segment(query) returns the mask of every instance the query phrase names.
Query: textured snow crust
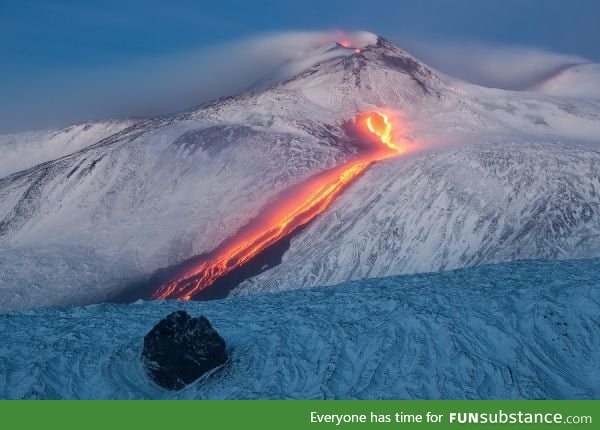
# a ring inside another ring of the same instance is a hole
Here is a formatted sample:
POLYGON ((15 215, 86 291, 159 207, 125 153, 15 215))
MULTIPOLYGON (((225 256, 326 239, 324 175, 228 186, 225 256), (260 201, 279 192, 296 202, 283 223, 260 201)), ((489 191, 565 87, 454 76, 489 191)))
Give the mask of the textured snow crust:
POLYGON ((240 297, 210 302, 141 302, 130 305, 105 304, 70 308, 46 308, 0 315, 0 398, 22 399, 87 398, 205 398, 309 398, 409 398, 488 398, 599 398, 600 387, 600 259, 561 261, 524 261, 437 273, 364 280, 329 287, 240 297), (144 335, 162 318, 176 309, 184 309, 194 316, 205 314, 227 343, 230 359, 226 364, 175 394, 158 387, 147 378, 140 361, 144 335))

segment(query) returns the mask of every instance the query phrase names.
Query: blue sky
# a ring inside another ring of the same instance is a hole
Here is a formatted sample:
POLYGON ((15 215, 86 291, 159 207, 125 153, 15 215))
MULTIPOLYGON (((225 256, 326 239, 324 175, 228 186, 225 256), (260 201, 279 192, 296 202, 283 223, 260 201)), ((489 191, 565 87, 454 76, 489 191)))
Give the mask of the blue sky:
MULTIPOLYGON (((83 93, 72 81, 89 88, 91 74, 102 75, 103 68, 124 67, 139 60, 169 56, 267 32, 294 30, 368 30, 382 35, 402 45, 415 46, 416 42, 430 44, 459 44, 464 41, 503 46, 525 46, 582 57, 600 62, 600 2, 593 0, 430 0, 328 1, 205 1, 171 0, 122 1, 0 0, 0 52, 2 64, 0 71, 0 132, 54 125, 64 122, 111 114, 110 107, 97 112, 74 108, 82 115, 59 114, 51 115, 50 110, 61 94, 65 97, 61 102, 68 104, 82 103, 72 93, 83 93), (79 78, 87 73, 88 79, 79 78)), ((137 112, 115 109, 115 115, 137 112)), ((123 80, 132 79, 131 74, 122 73, 123 80)))

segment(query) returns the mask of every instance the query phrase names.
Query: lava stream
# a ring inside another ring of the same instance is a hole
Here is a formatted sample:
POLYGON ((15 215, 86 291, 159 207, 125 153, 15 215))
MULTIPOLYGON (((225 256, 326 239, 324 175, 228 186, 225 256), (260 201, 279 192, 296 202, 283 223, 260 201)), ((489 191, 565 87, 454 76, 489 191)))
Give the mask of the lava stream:
POLYGON ((212 256, 181 276, 160 286, 153 296, 157 299, 176 298, 186 300, 190 300, 201 291, 209 287, 218 279, 243 265, 266 249, 298 228, 307 224, 326 209, 335 198, 373 162, 403 153, 401 146, 393 141, 391 120, 385 113, 373 112, 359 118, 359 123, 363 122, 365 130, 372 135, 383 148, 370 151, 340 166, 335 167, 309 180, 294 191, 291 198, 273 208, 269 208, 267 213, 260 218, 258 222, 220 246, 212 256))

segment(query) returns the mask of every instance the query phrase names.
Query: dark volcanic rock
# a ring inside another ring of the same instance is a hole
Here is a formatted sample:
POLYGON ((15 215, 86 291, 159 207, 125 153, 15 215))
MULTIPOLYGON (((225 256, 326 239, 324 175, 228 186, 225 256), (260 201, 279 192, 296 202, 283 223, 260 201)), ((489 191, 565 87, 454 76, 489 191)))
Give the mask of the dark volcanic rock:
POLYGON ((194 381, 208 371, 217 367, 226 362, 227 358, 225 341, 212 327, 208 319, 203 316, 193 318, 184 311, 177 311, 172 313, 158 323, 144 338, 144 346, 142 354, 145 367, 148 374, 156 383, 167 389, 180 389, 194 381))

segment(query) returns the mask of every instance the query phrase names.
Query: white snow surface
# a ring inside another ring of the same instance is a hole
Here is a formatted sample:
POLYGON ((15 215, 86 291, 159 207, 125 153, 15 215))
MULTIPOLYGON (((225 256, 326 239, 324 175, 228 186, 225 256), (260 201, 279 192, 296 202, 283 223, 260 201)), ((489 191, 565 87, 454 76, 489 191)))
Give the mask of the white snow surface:
POLYGON ((550 78, 546 79, 535 87, 534 90, 551 95, 580 98, 587 98, 600 100, 600 64, 580 64, 566 68, 550 78))
MULTIPOLYGON (((410 155, 375 164, 335 202, 330 209, 293 240, 282 264, 239 286, 237 293, 327 285, 358 278, 450 269, 522 258, 575 258, 600 256, 600 151, 600 102, 587 98, 565 98, 527 92, 513 92, 483 88, 446 78, 381 38, 376 43, 362 47, 360 53, 338 46, 321 47, 314 55, 323 59, 286 81, 216 101, 177 115, 141 120, 98 142, 96 136, 67 155, 56 153, 56 160, 34 160, 21 170, 0 178, 0 309, 97 302, 125 290, 133 278, 142 279, 157 270, 211 250, 234 233, 291 186, 357 155, 359 148, 344 126, 361 112, 378 109, 396 112, 400 124, 396 137, 410 145, 410 155), (52 271, 55 265, 71 269, 52 271), (86 265, 77 277, 70 275, 86 265)), ((45 138, 23 148, 48 147, 45 138)), ((25 149, 17 158, 27 160, 33 149, 25 149)), ((22 148, 15 140, 11 147, 22 148)))
POLYGON ((88 146, 116 133, 134 124, 136 120, 107 121, 80 123, 60 129, 0 135, 0 178, 29 168, 41 163, 53 160, 83 149, 88 146))
POLYGON ((350 282, 338 286, 232 298, 209 302, 140 302, 130 305, 101 304, 83 307, 37 309, 0 315, 0 398, 17 399, 299 399, 387 398, 392 399, 508 399, 598 399, 600 388, 600 259, 561 261, 523 261, 443 272, 350 282), (146 376, 141 359, 144 335, 167 314, 182 308, 193 316, 206 315, 227 343, 229 362, 178 392, 161 389, 146 376))

